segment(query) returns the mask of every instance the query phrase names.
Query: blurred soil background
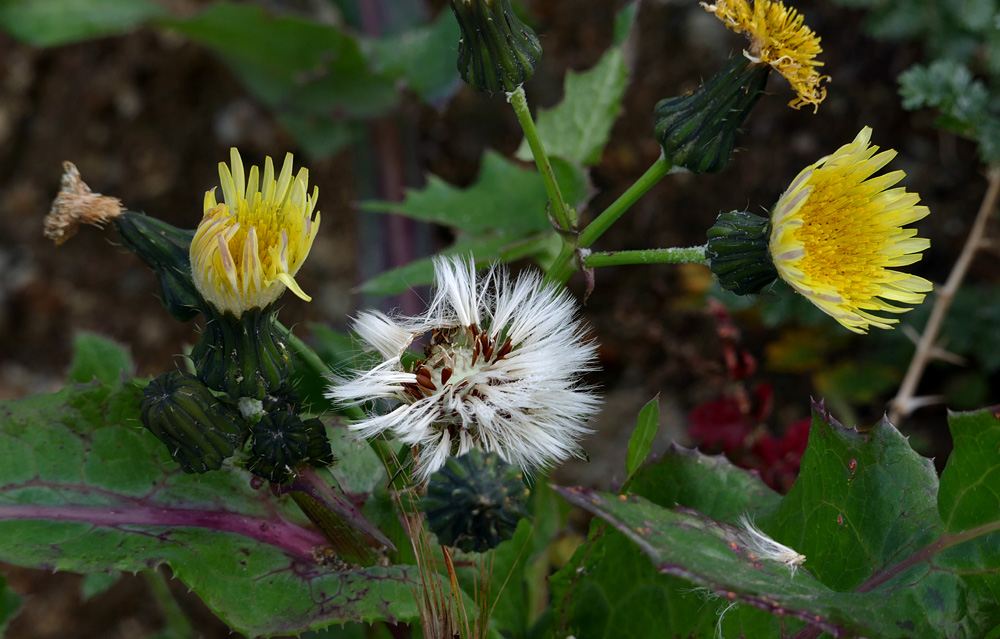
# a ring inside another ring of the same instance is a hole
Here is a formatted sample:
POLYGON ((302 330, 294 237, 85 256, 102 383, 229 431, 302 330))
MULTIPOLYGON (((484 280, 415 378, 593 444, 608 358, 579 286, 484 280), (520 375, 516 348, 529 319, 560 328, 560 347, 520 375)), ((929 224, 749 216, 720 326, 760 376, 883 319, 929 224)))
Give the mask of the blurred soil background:
MULTIPOLYGON (((372 122, 367 140, 330 158, 308 158, 268 110, 254 101, 222 59, 177 35, 152 29, 42 51, 0 35, 0 399, 54 391, 62 387, 77 332, 94 331, 129 345, 140 376, 152 376, 181 365, 181 356, 197 340, 197 326, 173 321, 158 302, 155 278, 138 260, 115 243, 114 233, 87 227, 60 248, 42 237, 42 219, 57 191, 64 160, 73 161, 93 190, 121 198, 126 206, 191 229, 199 222, 204 191, 217 184, 217 164, 237 145, 248 164, 294 151, 320 189, 321 232, 297 280, 315 299, 308 304, 286 294, 281 319, 306 338, 312 321, 346 330, 348 316, 362 304, 418 311, 418 296, 363 300, 353 290, 364 278, 445 245, 447 232, 357 211, 358 199, 400 197, 400 186, 419 187, 428 170, 458 186, 473 182, 485 147, 512 155, 522 135, 502 96, 482 96, 463 86, 439 109, 410 98, 393 116, 372 122), (392 175, 372 163, 387 152, 397 154, 392 175)), ((769 208, 800 169, 853 139, 862 126, 872 126, 874 143, 900 151, 894 167, 907 171, 906 187, 918 191, 933 213, 917 226, 933 246, 912 270, 938 283, 945 279, 960 250, 986 186, 972 145, 932 128, 933 114, 902 111, 894 78, 921 57, 919 45, 872 41, 863 31, 863 13, 816 1, 795 3, 822 40, 829 93, 819 112, 790 110, 791 90, 773 73, 769 90, 745 125, 738 152, 722 174, 669 176, 644 197, 595 248, 602 250, 698 245, 719 211, 769 208)), ((606 409, 586 447, 592 462, 568 464, 557 472, 559 482, 606 486, 621 479, 625 447, 639 408, 659 392, 662 428, 654 452, 676 439, 687 444, 687 412, 728 392, 723 340, 703 298, 712 281, 704 268, 658 265, 601 269, 584 312, 600 341, 606 409)), ((611 202, 655 160, 661 151, 652 137, 652 108, 659 99, 694 89, 745 43, 694 2, 644 1, 629 49, 633 74, 611 142, 591 177, 597 192, 585 219, 611 202)), ((141 578, 128 576, 88 601, 80 593, 81 577, 0 566, 15 590, 31 596, 7 638, 152 636, 161 626, 161 615, 141 578)), ((544 60, 526 90, 533 107, 557 104, 566 70, 587 70, 611 43, 613 18, 622 1, 537 0, 525 4, 544 47, 544 60)), ((752 381, 771 385, 774 405, 761 426, 775 434, 809 415, 809 396, 819 398, 816 368, 769 366, 769 354, 797 331, 823 343, 823 354, 843 359, 867 346, 834 323, 773 328, 752 309, 733 312, 739 343, 760 365, 752 381)), ((943 406, 917 412, 902 428, 940 461, 949 454, 943 406)), ((228 637, 229 630, 175 583, 201 637, 228 637)), ((880 419, 892 386, 851 407, 861 425, 880 419)), ((976 258, 969 280, 995 282, 1000 262, 994 249, 976 258)), ((268 9, 322 12, 322 0, 295 2, 267 1, 268 9)), ((949 370, 930 370, 923 386, 939 393, 949 370)), ((170 10, 193 13, 204 2, 176 0, 170 10)), ((430 16, 444 7, 439 0, 424 8, 430 16)), ((373 4, 388 12, 392 1, 373 4)), ((571 284, 582 295, 582 278, 571 284)))

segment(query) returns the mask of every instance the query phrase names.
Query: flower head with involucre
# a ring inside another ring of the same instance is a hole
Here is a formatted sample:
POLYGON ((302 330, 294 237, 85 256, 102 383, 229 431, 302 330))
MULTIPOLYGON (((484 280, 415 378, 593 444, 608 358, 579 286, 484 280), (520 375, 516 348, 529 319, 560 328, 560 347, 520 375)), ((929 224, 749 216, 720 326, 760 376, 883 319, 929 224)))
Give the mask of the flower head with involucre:
POLYGON ((349 427, 364 438, 387 434, 420 450, 415 474, 422 481, 442 467, 447 459, 475 449, 495 453, 529 473, 579 453, 578 440, 589 431, 584 424, 598 410, 599 400, 581 378, 583 374, 596 368, 596 349, 568 293, 542 283, 538 274, 524 274, 513 280, 504 268, 495 266, 478 278, 472 261, 458 258, 435 259, 436 292, 426 312, 420 317, 391 317, 377 311, 362 312, 353 325, 360 337, 383 356, 383 362, 349 380, 333 384, 327 396, 354 404, 383 398, 399 404, 386 414, 376 414, 349 427), (423 358, 406 368, 401 361, 408 346, 422 336, 428 339, 423 358))
POLYGON ((319 227, 320 215, 314 211, 319 188, 308 194, 308 170, 304 168, 292 176, 292 155, 288 153, 277 177, 270 157, 266 158, 263 174, 254 165, 246 175, 239 153, 234 147, 231 151, 231 168, 224 163, 218 165, 224 201, 218 204, 214 188, 205 194, 204 215, 191 244, 190 254, 193 278, 200 295, 222 313, 230 312, 238 318, 245 310, 269 307, 288 287, 300 298, 310 300, 293 278, 309 253, 319 227))
POLYGON ((797 97, 788 104, 797 109, 806 104, 813 106, 814 111, 825 98, 827 89, 820 84, 829 76, 821 76, 817 68, 824 64, 815 58, 821 52, 820 39, 808 26, 803 24, 803 16, 794 9, 785 7, 782 2, 775 0, 717 0, 712 4, 701 2, 702 6, 726 24, 733 31, 746 34, 750 41, 750 49, 744 52, 751 61, 771 66, 783 76, 797 93, 797 97))
POLYGON ((780 277, 829 315, 853 332, 864 333, 872 326, 887 329, 899 320, 875 315, 871 311, 899 313, 911 310, 885 301, 913 305, 921 303, 933 286, 926 279, 894 269, 917 262, 930 244, 929 240, 916 237, 917 230, 903 227, 928 215, 929 208, 917 205, 920 197, 901 188, 891 188, 906 175, 900 170, 873 177, 875 173, 887 165, 896 154, 892 149, 878 154, 878 147, 870 145, 871 129, 866 126, 852 142, 803 170, 780 198, 772 211, 769 250, 780 277))

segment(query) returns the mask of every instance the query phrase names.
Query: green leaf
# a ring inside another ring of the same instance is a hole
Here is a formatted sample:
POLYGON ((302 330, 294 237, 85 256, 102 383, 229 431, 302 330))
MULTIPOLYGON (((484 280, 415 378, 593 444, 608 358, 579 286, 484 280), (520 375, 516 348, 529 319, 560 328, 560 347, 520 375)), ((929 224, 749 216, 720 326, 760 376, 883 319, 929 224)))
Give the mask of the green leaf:
POLYGON ((638 14, 639 4, 639 0, 631 0, 616 14, 615 18, 613 42, 615 46, 622 46, 631 32, 638 14))
POLYGON ((642 496, 663 507, 673 507, 677 505, 695 509, 713 518, 728 521, 735 521, 741 514, 767 512, 772 510, 780 503, 781 497, 764 483, 757 474, 735 466, 723 455, 709 456, 693 449, 687 449, 673 443, 660 459, 642 469, 632 484, 632 492, 642 496))
POLYGON ((5 577, 0 573, 0 637, 2 637, 9 623, 16 616, 20 609, 22 602, 22 598, 8 588, 5 577))
POLYGON ((73 356, 67 381, 85 383, 95 379, 108 384, 113 384, 119 381, 123 375, 130 376, 134 371, 134 366, 128 349, 119 343, 97 334, 86 332, 80 332, 75 336, 73 344, 73 356))
MULTIPOLYGON (((427 185, 421 190, 410 189, 402 202, 382 201, 366 201, 358 205, 362 210, 396 214, 453 227, 457 230, 457 241, 441 254, 474 255, 478 265, 531 257, 541 261, 558 252, 560 239, 554 235, 547 213, 548 198, 541 178, 533 168, 524 168, 493 151, 487 151, 483 157, 480 172, 475 183, 464 189, 455 187, 434 176, 429 176, 427 185)), ((413 286, 428 284, 433 280, 432 258, 425 258, 377 276, 362 285, 361 290, 367 294, 383 295, 394 294, 413 286)), ((555 159, 553 167, 566 201, 574 205, 583 201, 590 193, 590 183, 582 170, 565 161, 555 159)))
MULTIPOLYGON (((636 543, 660 572, 685 578, 740 605, 728 611, 719 631, 754 636, 776 636, 776 631, 762 631, 767 621, 751 614, 746 604, 786 617, 782 629, 793 633, 809 624, 808 637, 822 630, 837 636, 937 639, 984 636, 1000 622, 1000 475, 1000 412, 996 409, 952 415, 950 423, 956 444, 939 486, 931 463, 913 452, 898 431, 884 421, 865 431, 844 428, 817 407, 799 479, 773 512, 759 511, 758 523, 774 539, 787 545, 806 556, 802 569, 795 571, 753 539, 762 539, 742 523, 735 525, 718 520, 732 518, 732 507, 714 508, 712 494, 724 499, 717 486, 690 487, 699 501, 717 511, 711 517, 687 507, 664 508, 637 495, 627 498, 579 489, 557 489, 569 502, 596 515, 636 543)), ((608 559, 617 564, 621 555, 608 559)))
POLYGON ((808 567, 817 579, 831 588, 844 591, 858 587, 873 574, 898 561, 913 550, 913 544, 925 545, 939 525, 935 500, 938 480, 932 463, 912 450, 903 436, 885 420, 867 431, 846 428, 817 409, 814 415, 807 448, 802 459, 799 477, 769 523, 778 541, 794 548, 809 558, 808 567))
POLYGON ((60 392, 0 403, 0 548, 0 560, 29 567, 83 572, 138 571, 165 563, 221 617, 237 631, 250 635, 292 634, 342 621, 413 620, 418 617, 413 592, 418 585, 414 567, 401 566, 337 572, 317 565, 313 550, 325 548, 325 540, 311 528, 287 497, 279 499, 251 488, 250 474, 233 468, 197 476, 182 473, 163 445, 137 423, 140 388, 134 384, 107 386, 95 383, 69 387, 60 392))
MULTIPOLYGON (((474 255, 477 267, 484 267, 493 262, 506 262, 527 257, 534 257, 538 259, 558 249, 559 238, 551 232, 525 238, 488 234, 460 238, 451 246, 440 252, 441 255, 474 255)), ((431 284, 433 280, 433 258, 423 258, 404 266, 388 271, 365 282, 359 289, 364 293, 374 295, 392 295, 416 286, 431 284)))
POLYGON ((996 524, 1000 511, 1000 407, 980 411, 950 414, 949 421, 954 447, 948 463, 942 474, 938 499, 938 509, 945 531, 955 533, 996 524))
MULTIPOLYGON (((397 213, 415 219, 434 222, 476 235, 492 232, 513 236, 551 230, 551 224, 546 215, 547 197, 542 180, 534 168, 523 168, 494 151, 487 151, 483 156, 480 172, 475 183, 464 189, 458 188, 433 175, 428 177, 427 185, 419 190, 409 189, 403 202, 381 201, 364 201, 358 207, 366 211, 397 213)), ((569 182, 571 173, 563 176, 557 175, 561 184, 570 184, 574 189, 564 195, 568 202, 578 202, 582 197, 580 181, 569 182)), ((570 172, 564 163, 564 171, 570 172)))
MULTIPOLYGON (((612 126, 621 108, 621 101, 628 79, 628 71, 622 50, 616 46, 608 50, 593 68, 583 73, 567 72, 566 76, 563 101, 556 107, 538 114, 536 124, 539 136, 548 155, 561 157, 575 164, 586 166, 591 166, 599 162, 602 151, 609 139, 612 126)), ((517 153, 517 157, 525 161, 533 159, 525 139, 517 153)))
POLYGON ((139 26, 142 22, 165 15, 165 10, 152 0, 3 0, 0 4, 0 28, 17 38, 39 47, 55 46, 85 39, 124 33, 139 26))
POLYGON ((613 529, 595 522, 592 526, 591 539, 580 547, 567 565, 550 579, 554 612, 554 636, 562 637, 571 635, 579 639, 612 639, 652 636, 649 629, 656 628, 656 637, 710 636, 718 614, 728 603, 721 605, 711 593, 697 592, 686 580, 659 571, 628 538, 613 529))
POLYGON ((399 79, 425 101, 437 101, 448 97, 459 85, 459 77, 455 63, 455 50, 461 34, 453 12, 444 9, 432 23, 387 36, 381 39, 363 43, 375 71, 387 76, 399 79))
MULTIPOLYGON (((719 615, 730 606, 730 601, 719 597, 710 589, 697 589, 680 577, 660 574, 654 565, 644 560, 642 551, 619 532, 608 526, 593 526, 590 538, 577 551, 572 560, 551 579, 554 605, 566 608, 559 613, 560 630, 575 631, 578 639, 625 636, 616 634, 617 624, 653 616, 652 627, 662 628, 671 637, 714 636, 719 615), (661 604, 651 608, 646 602, 622 595, 638 588, 661 604), (606 610, 620 621, 606 624, 594 611, 606 610)), ((735 520, 740 514, 771 510, 780 500, 780 496, 765 485, 757 475, 735 466, 722 456, 710 456, 672 444, 660 459, 641 468, 630 486, 632 493, 644 496, 660 506, 673 507, 679 505, 697 509, 716 519, 735 520)), ((745 607, 737 607, 726 612, 723 636, 778 637, 779 622, 771 615, 745 607)))
POLYGON ((329 153, 352 141, 353 131, 340 125, 355 119, 373 118, 387 113, 399 101, 394 79, 372 72, 357 39, 330 25, 319 24, 291 16, 272 16, 258 6, 218 2, 208 6, 202 13, 192 18, 162 20, 160 23, 218 52, 233 68, 250 92, 279 114, 280 118, 314 155, 329 153))
POLYGON ((626 488, 642 466, 648 456, 659 425, 659 394, 653 398, 639 412, 636 426, 629 440, 626 462, 626 480, 623 485, 622 492, 626 492, 626 488))

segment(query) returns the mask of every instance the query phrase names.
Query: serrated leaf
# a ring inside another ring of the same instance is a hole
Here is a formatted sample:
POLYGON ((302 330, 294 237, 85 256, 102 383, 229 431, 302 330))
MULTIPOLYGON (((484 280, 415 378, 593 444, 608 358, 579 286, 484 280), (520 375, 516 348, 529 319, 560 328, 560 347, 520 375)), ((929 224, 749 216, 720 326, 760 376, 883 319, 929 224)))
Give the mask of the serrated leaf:
POLYGON ((39 47, 55 46, 90 38, 120 34, 135 28, 145 21, 164 15, 166 10, 152 0, 4 0, 0 5, 0 28, 17 38, 39 47))
POLYGON ((8 588, 4 575, 0 574, 0 637, 2 637, 11 620, 16 616, 20 609, 22 602, 22 598, 8 588))
MULTIPOLYGON (((809 443, 797 484, 770 517, 765 511, 759 519, 765 532, 806 556, 804 567, 793 574, 783 562, 770 559, 742 525, 735 526, 683 507, 666 509, 638 497, 627 498, 578 489, 559 489, 568 501, 601 517, 635 542, 661 572, 682 576, 736 602, 800 619, 784 626, 785 630, 812 626, 803 636, 817 636, 822 629, 836 636, 936 639, 985 636, 1000 620, 1000 509, 997 453, 1000 449, 1000 408, 951 416, 957 446, 946 467, 938 503, 938 483, 930 463, 913 452, 899 433, 884 420, 866 432, 844 428, 817 407, 809 443), (945 528, 937 510, 954 526, 945 528)), ((774 636, 745 631, 745 605, 731 611, 739 615, 722 623, 721 632, 740 626, 745 636, 774 636)), ((698 499, 710 504, 711 489, 698 499)))
POLYGON ((632 480, 648 456, 659 425, 659 394, 645 404, 639 413, 636 426, 629 440, 626 462, 626 480, 623 485, 623 493, 625 488, 632 480))
MULTIPOLYGON (((538 133, 547 154, 560 157, 582 166, 591 166, 599 162, 602 151, 610 136, 611 128, 621 109, 621 101, 628 79, 628 71, 622 50, 617 46, 607 51, 593 68, 583 73, 567 72, 565 82, 563 101, 552 109, 540 112, 535 120, 538 133)), ((525 139, 515 155, 522 160, 532 160, 532 154, 525 139)))
MULTIPOLYGON (((455 228, 473 236, 491 232, 513 237, 550 230, 552 226, 546 215, 547 196, 542 180, 535 169, 522 167, 493 151, 485 151, 479 174, 475 182, 467 188, 458 188, 433 175, 428 177, 427 185, 421 189, 408 189, 403 202, 381 201, 364 201, 359 206, 360 210, 394 213, 455 228)), ((587 180, 578 178, 579 172, 563 163, 561 168, 554 167, 568 203, 578 202, 586 193, 583 188, 587 180)))
POLYGON ((233 468, 201 475, 184 475, 159 441, 136 423, 140 390, 134 383, 112 387, 94 383, 69 387, 60 392, 0 403, 0 530, 0 560, 31 567, 81 572, 136 571, 165 563, 222 618, 237 630, 250 635, 292 634, 342 621, 413 620, 417 615, 412 589, 418 587, 414 568, 402 566, 337 572, 317 565, 313 550, 326 547, 323 538, 305 522, 288 498, 277 499, 265 491, 254 491, 248 473, 233 468))
POLYGON ((777 540, 808 556, 810 570, 822 583, 837 590, 849 590, 858 586, 876 572, 898 561, 912 550, 914 542, 927 543, 928 535, 939 527, 935 501, 938 480, 932 463, 912 450, 903 436, 887 420, 864 432, 842 426, 818 406, 814 412, 807 448, 802 458, 799 477, 769 522, 777 540))
MULTIPOLYGON (((457 188, 432 175, 424 189, 409 189, 403 202, 367 201, 358 205, 362 210, 395 213, 456 228, 456 242, 440 253, 447 255, 473 255, 480 266, 499 261, 503 262, 530 257, 542 262, 559 251, 560 240, 553 232, 547 213, 548 198, 541 178, 533 168, 524 168, 493 151, 487 151, 483 156, 480 172, 475 183, 464 189, 457 188)), ((391 295, 412 287, 431 283, 433 279, 432 258, 424 258, 371 278, 360 287, 363 293, 375 295, 391 295)), ((552 165, 566 202, 576 205, 590 195, 590 182, 579 168, 555 158, 552 165)))
MULTIPOLYGON (((461 237, 449 247, 439 252, 440 255, 451 255, 474 256, 477 267, 483 267, 495 262, 507 262, 528 257, 539 259, 558 249, 559 239, 553 232, 523 238, 489 234, 467 237, 461 237)), ((374 295, 392 295, 416 286, 427 285, 433 283, 433 258, 423 258, 379 275, 365 282, 359 289, 364 293, 374 295)))
POLYGON ((121 380, 122 376, 130 376, 134 370, 134 365, 128 349, 113 340, 94 333, 80 332, 73 339, 73 356, 67 381, 83 383, 96 379, 107 384, 114 384, 121 380))
MULTIPOLYGON (((615 634, 617 626, 596 618, 593 611, 608 610, 619 620, 653 618, 650 627, 662 628, 665 637, 714 636, 719 615, 733 603, 715 594, 711 589, 697 589, 680 577, 660 574, 652 564, 644 565, 642 551, 619 532, 607 526, 592 528, 591 538, 579 548, 570 562, 551 578, 554 605, 559 609, 559 629, 576 632, 577 639, 628 636, 615 634), (638 600, 620 596, 634 589, 656 592, 661 605, 651 608, 638 600)), ((767 511, 779 504, 780 496, 764 484, 758 475, 735 466, 723 456, 710 456, 673 444, 660 459, 641 468, 630 487, 632 492, 665 507, 680 505, 695 508, 716 519, 735 520, 740 514, 767 511)), ((723 636, 769 637, 778 636, 779 622, 774 616, 746 607, 728 609, 724 618, 723 636)))

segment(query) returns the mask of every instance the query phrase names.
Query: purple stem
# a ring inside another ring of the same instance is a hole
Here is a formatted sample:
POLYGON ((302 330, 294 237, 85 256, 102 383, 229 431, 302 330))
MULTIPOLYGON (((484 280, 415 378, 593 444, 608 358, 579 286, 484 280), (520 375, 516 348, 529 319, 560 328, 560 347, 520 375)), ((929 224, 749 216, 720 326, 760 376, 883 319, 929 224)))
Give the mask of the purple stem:
POLYGON ((300 470, 288 489, 305 493, 326 507, 353 527, 367 534, 395 552, 396 548, 390 539, 370 521, 344 493, 338 486, 332 486, 321 478, 313 467, 306 466, 300 470))
POLYGON ((104 507, 58 506, 54 507, 24 505, 20 506, 0 506, 0 520, 35 519, 84 522, 99 526, 135 526, 196 527, 238 534, 278 548, 296 559, 315 563, 312 552, 314 547, 328 545, 319 533, 302 528, 285 520, 272 521, 229 512, 141 506, 130 506, 123 508, 104 507))

